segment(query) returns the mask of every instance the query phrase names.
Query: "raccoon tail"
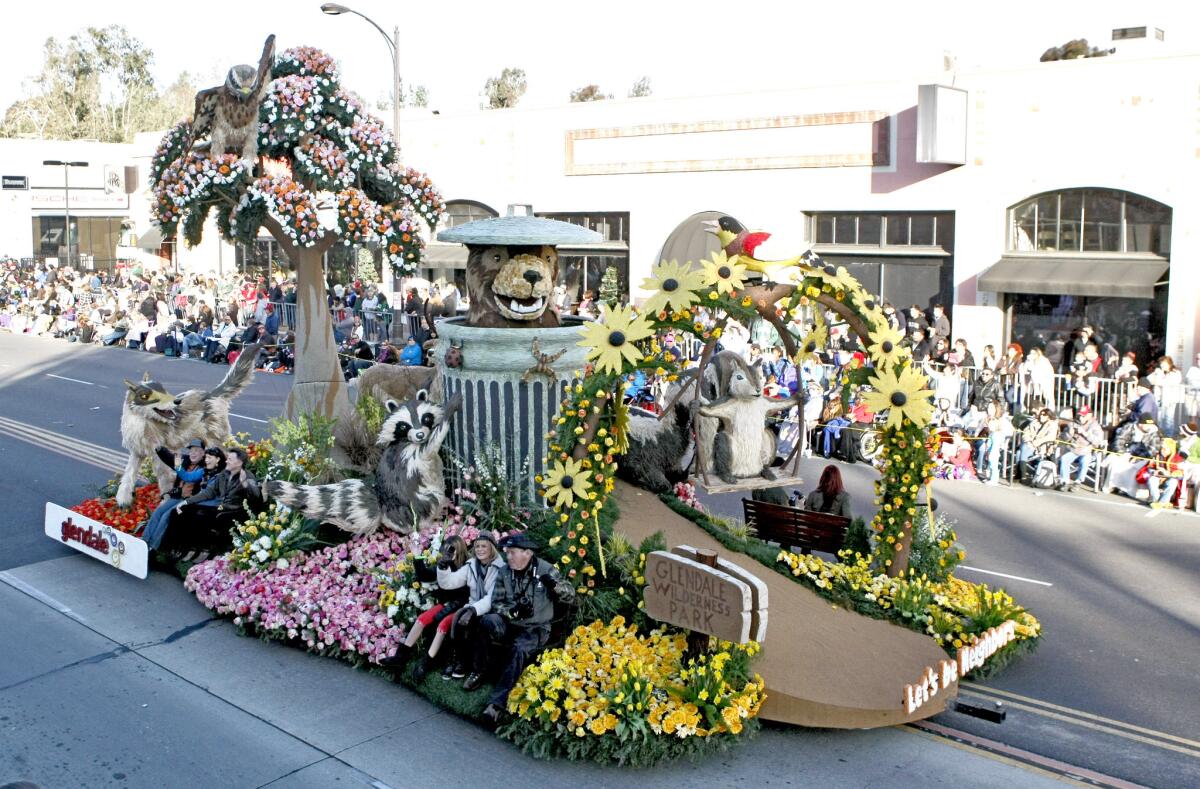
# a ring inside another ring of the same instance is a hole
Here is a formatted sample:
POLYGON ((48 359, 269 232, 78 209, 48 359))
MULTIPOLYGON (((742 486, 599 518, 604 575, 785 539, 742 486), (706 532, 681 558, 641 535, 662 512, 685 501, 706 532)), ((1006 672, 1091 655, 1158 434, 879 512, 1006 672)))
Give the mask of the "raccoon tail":
POLYGON ((222 381, 206 395, 210 399, 231 399, 243 391, 250 381, 261 344, 256 343, 244 346, 234 365, 230 369, 222 381))
POLYGON ((372 490, 360 480, 353 479, 325 485, 301 485, 279 480, 268 480, 263 488, 268 497, 302 512, 306 517, 323 522, 331 523, 348 532, 356 534, 370 534, 380 525, 380 512, 378 502, 372 490))

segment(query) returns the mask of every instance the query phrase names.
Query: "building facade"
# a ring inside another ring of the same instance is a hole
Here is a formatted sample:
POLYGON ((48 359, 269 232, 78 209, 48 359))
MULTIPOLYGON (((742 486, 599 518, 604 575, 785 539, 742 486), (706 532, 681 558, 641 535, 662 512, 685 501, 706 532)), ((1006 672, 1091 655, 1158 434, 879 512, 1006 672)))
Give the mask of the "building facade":
MULTIPOLYGON (((794 90, 696 98, 649 98, 453 114, 405 112, 401 126, 404 157, 426 169, 463 217, 503 214, 509 205, 599 229, 610 240, 598 250, 567 250, 562 277, 573 298, 594 289, 610 264, 636 302, 641 281, 660 257, 702 256, 714 244, 696 229, 699 218, 727 214, 774 237, 759 249, 762 256, 787 257, 811 246, 825 258, 845 265, 869 287, 898 306, 943 304, 971 348, 1010 342, 1055 347, 1072 331, 1090 324, 1119 351, 1134 350, 1142 361, 1165 353, 1185 363, 1196 350, 1199 240, 1192 219, 1200 208, 1200 126, 1200 56, 1157 57, 1147 48, 1141 55, 1039 63, 1010 70, 916 74, 875 83, 829 84, 813 73, 796 76, 812 84, 794 90)), ((465 257, 445 248, 431 250, 440 267, 426 273, 446 277, 465 257)))

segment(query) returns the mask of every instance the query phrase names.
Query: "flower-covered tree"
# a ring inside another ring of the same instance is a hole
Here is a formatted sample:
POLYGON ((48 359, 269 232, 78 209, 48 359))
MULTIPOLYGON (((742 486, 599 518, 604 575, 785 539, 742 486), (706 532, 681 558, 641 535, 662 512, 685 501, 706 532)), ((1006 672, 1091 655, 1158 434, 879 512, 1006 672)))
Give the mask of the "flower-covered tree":
POLYGON ((340 86, 335 61, 317 49, 301 47, 284 51, 271 68, 272 83, 258 109, 258 161, 249 162, 232 153, 191 149, 192 120, 183 120, 165 135, 152 161, 153 219, 167 238, 181 231, 187 244, 199 243, 207 217, 215 211, 221 236, 234 243, 252 243, 263 226, 284 249, 297 274, 297 326, 295 380, 287 406, 288 415, 315 412, 333 416, 349 405, 338 363, 322 269, 322 256, 334 244, 378 244, 398 276, 414 273, 423 250, 423 223, 433 230, 444 212, 442 198, 427 176, 400 164, 394 143, 380 121, 368 113, 358 99, 340 86))

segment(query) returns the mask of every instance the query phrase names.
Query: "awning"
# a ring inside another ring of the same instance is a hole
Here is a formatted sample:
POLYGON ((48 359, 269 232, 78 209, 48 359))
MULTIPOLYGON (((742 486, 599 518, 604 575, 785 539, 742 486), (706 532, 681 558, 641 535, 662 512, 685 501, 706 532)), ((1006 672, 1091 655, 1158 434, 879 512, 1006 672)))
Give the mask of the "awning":
POLYGON ((137 248, 144 250, 157 252, 163 244, 163 237, 159 228, 155 226, 151 226, 147 231, 139 236, 137 248))
POLYGON ((1026 256, 1004 256, 978 277, 978 290, 998 292, 1101 297, 1153 298, 1155 286, 1169 266, 1169 261, 1159 257, 1128 257, 1030 255, 1026 256))
POLYGON ((421 266, 432 268, 466 268, 469 252, 465 245, 457 244, 430 242, 426 247, 421 258, 421 266))

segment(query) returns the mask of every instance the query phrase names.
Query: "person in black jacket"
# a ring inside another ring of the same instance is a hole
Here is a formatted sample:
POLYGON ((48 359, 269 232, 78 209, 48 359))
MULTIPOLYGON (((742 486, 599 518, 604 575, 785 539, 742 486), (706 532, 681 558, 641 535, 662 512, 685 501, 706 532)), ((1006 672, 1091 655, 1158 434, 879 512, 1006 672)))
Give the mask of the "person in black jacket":
POLYGON ((982 411, 986 408, 987 404, 994 400, 1002 400, 1002 392, 992 370, 985 367, 979 371, 970 393, 968 405, 974 405, 982 411))
POLYGON ((171 554, 182 554, 184 559, 201 560, 211 553, 226 551, 231 547, 230 528, 249 514, 261 508, 263 500, 259 485, 253 474, 245 466, 247 455, 243 449, 234 447, 226 453, 226 468, 214 476, 202 491, 187 498, 175 508, 171 517, 171 525, 159 546, 161 551, 171 554), (208 503, 216 501, 216 507, 208 503))
POLYGON ((409 628, 404 642, 398 646, 396 654, 382 661, 380 665, 395 670, 403 666, 425 630, 434 626, 435 634, 424 658, 413 669, 413 680, 419 682, 425 677, 442 644, 449 634, 456 613, 468 602, 469 596, 467 562, 469 555, 465 541, 460 536, 450 536, 443 544, 435 567, 430 567, 420 556, 413 559, 414 573, 421 583, 437 582, 432 594, 434 603, 419 615, 409 628))

